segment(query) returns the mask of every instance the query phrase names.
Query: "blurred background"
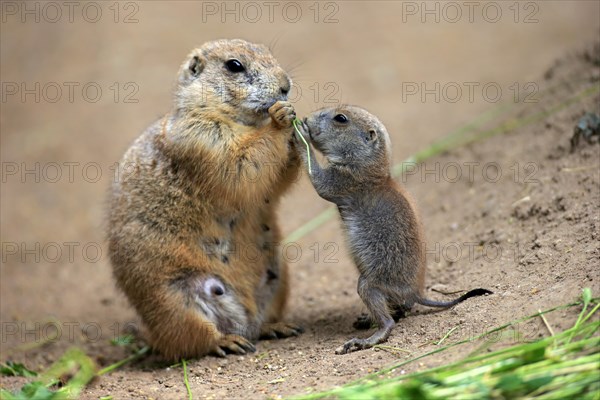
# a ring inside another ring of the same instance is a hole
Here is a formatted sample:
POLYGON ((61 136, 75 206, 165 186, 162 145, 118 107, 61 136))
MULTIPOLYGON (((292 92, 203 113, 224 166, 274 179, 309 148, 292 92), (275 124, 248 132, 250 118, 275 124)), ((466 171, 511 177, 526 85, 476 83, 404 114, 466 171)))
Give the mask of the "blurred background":
MULTIPOLYGON (((2 265, 0 271, 0 320, 33 323, 46 320, 95 321, 103 326, 133 318, 133 313, 114 288, 103 239, 105 197, 118 169, 114 167, 131 141, 147 126, 170 109, 174 82, 179 65, 191 49, 216 38, 241 38, 270 45, 276 58, 291 73, 295 86, 291 96, 300 117, 321 106, 343 102, 361 105, 379 116, 392 136, 394 162, 400 161, 500 102, 524 101, 527 95, 536 96, 537 82, 552 61, 599 38, 599 1, 479 2, 399 2, 379 1, 293 2, 205 2, 183 1, 111 2, 1 2, 0 68, 2 92, 0 117, 2 173, 1 206, 2 265)), ((326 207, 304 178, 282 202, 283 230, 287 234, 326 207)), ((20 343, 4 331, 0 348, 3 352, 20 343)))

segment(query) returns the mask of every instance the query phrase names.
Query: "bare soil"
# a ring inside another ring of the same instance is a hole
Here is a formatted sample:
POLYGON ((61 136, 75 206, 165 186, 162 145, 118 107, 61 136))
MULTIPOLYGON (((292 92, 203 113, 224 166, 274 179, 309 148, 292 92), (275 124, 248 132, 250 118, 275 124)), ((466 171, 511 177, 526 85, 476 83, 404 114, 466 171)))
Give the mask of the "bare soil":
MULTIPOLYGON (((595 2, 539 2, 538 24, 516 24, 511 16, 497 23, 401 23, 401 5, 390 2, 375 3, 377 8, 360 2, 339 3, 338 23, 326 25, 308 18, 295 25, 282 20, 269 23, 207 21, 200 25, 200 3, 140 2, 137 24, 115 24, 110 17, 92 25, 83 21, 51 23, 3 22, 0 51, 2 82, 82 82, 98 82, 104 95, 96 104, 81 99, 36 102, 33 96, 3 100, 0 122, 3 172, 1 198, 2 265, 0 271, 1 363, 12 359, 40 372, 58 359, 69 346, 80 346, 102 368, 128 356, 132 348, 112 345, 109 340, 129 332, 137 333, 137 345, 143 345, 143 327, 122 295, 114 287, 103 241, 103 200, 114 171, 110 168, 140 131, 169 107, 171 83, 180 61, 192 46, 217 37, 241 37, 265 43, 280 35, 275 54, 287 68, 303 61, 293 74, 303 93, 297 104, 300 116, 326 103, 325 84, 331 83, 342 92, 339 100, 362 105, 381 117, 391 134, 396 163, 472 121, 479 121, 476 131, 496 134, 414 165, 399 179, 414 197, 422 215, 428 249, 427 296, 437 299, 451 298, 440 293, 486 287, 495 294, 470 300, 442 312, 418 307, 398 323, 386 345, 403 350, 373 349, 340 356, 333 350, 350 337, 370 334, 353 328, 352 323, 365 308, 356 294, 357 273, 346 251, 337 217, 288 246, 292 281, 288 318, 306 328, 300 337, 258 342, 256 354, 188 361, 190 384, 195 398, 265 398, 309 393, 343 384, 390 365, 435 349, 438 341, 454 328, 446 343, 484 333, 493 327, 576 299, 585 286, 600 294, 600 146, 582 141, 572 151, 570 141, 575 125, 586 112, 600 113, 599 5, 595 2), (460 82, 499 83, 505 96, 496 104, 477 95, 473 103, 464 96, 457 102, 416 96, 402 102, 402 82, 460 82), (133 81, 139 90, 136 103, 116 102, 109 86, 133 81), (515 101, 510 86, 515 83, 527 92, 526 83, 535 83, 533 102, 515 101), (103 175, 96 181, 92 168, 81 174, 87 163, 97 163, 103 175), (53 183, 52 162, 62 166, 62 177, 53 183), (482 112, 501 108, 502 113, 482 122, 482 112), (64 162, 76 163, 70 181, 64 162), (5 175, 16 164, 18 175, 5 175), (24 166, 35 171, 22 177, 24 166), (316 82, 320 95, 308 88, 316 82)), ((181 366, 170 366, 151 354, 93 381, 81 396, 90 400, 109 395, 120 398, 182 399, 186 394, 181 366)), ((320 199, 304 176, 283 202, 280 214, 284 231, 289 233, 330 206, 320 199)), ((459 359, 481 343, 475 342, 406 365, 391 374, 419 371, 459 359)), ((538 320, 516 326, 513 342, 549 335, 546 327, 538 320)), ((553 313, 547 319, 554 330, 566 329, 577 316, 577 308, 553 313)), ((0 377, 0 387, 12 390, 23 385, 25 378, 0 377)))

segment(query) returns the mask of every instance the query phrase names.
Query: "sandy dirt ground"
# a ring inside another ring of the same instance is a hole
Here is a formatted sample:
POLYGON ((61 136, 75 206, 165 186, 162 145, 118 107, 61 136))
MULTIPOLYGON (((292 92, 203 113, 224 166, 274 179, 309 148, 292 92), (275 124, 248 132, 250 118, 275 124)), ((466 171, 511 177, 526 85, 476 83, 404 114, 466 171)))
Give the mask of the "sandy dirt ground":
MULTIPOLYGON (((427 296, 444 299, 440 292, 485 287, 495 292, 492 296, 474 299, 440 313, 419 307, 397 324, 387 344, 410 353, 367 350, 338 357, 332 351, 351 336, 368 334, 354 330, 351 322, 365 309, 356 293, 357 273, 347 254, 337 218, 297 240, 289 257, 292 280, 288 319, 304 326, 306 332, 298 338, 258 342, 256 354, 189 361, 190 383, 195 398, 261 398, 293 395, 331 388, 434 348, 433 342, 457 326, 447 341, 459 341, 530 313, 574 300, 585 286, 599 294, 600 163, 598 146, 582 142, 573 152, 569 147, 574 125, 585 112, 599 112, 600 69, 599 64, 600 4, 592 1, 476 2, 473 10, 459 3, 423 2, 364 2, 276 3, 273 9, 263 3, 177 2, 76 3, 73 10, 43 2, 3 2, 0 42, 1 106, 0 117, 2 176, 0 199, 2 258, 0 278, 1 361, 14 360, 40 372, 71 346, 80 346, 101 368, 129 356, 131 348, 111 345, 110 340, 129 331, 143 331, 138 318, 114 285, 103 239, 105 200, 119 157, 141 130, 169 109, 175 74, 188 50, 210 39, 239 37, 273 45, 275 55, 297 84, 291 95, 300 116, 319 107, 343 102, 359 104, 381 117, 392 137, 394 162, 398 163, 448 134, 476 121, 478 130, 502 133, 420 163, 399 179, 414 196, 422 215, 428 250, 427 296)), ((186 397, 182 370, 152 355, 93 381, 81 397, 178 399, 186 397)), ((284 233, 290 233, 328 207, 303 177, 282 202, 280 213, 284 233)), ((410 364, 395 373, 418 371, 460 358, 467 350, 460 348, 410 364)), ((553 313, 548 320, 555 329, 567 328, 578 310, 553 313)), ((547 335, 543 324, 523 325, 520 340, 547 335)), ((23 385, 24 378, 1 377, 0 386, 11 390, 23 385)))

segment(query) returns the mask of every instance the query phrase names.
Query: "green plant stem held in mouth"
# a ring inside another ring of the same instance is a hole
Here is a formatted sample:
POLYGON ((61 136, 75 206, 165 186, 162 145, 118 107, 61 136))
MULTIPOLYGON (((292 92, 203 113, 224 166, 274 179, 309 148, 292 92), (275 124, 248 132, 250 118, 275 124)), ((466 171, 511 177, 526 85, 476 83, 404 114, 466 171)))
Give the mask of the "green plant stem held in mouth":
POLYGON ((307 162, 309 175, 312 175, 311 161, 310 154, 310 147, 309 145, 299 130, 297 126, 297 124, 301 121, 297 118, 296 117, 293 121, 293 125, 298 137, 303 141, 306 147, 307 153, 307 162))

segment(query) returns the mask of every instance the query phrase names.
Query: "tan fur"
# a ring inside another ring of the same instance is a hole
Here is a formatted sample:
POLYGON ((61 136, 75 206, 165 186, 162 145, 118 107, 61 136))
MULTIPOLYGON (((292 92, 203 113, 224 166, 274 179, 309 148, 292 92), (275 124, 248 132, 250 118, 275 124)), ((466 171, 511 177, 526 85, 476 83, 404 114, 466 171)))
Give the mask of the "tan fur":
POLYGON ((252 343, 262 333, 271 336, 289 334, 298 334, 298 327, 280 323, 288 294, 287 266, 267 244, 280 240, 275 213, 278 200, 297 172, 298 163, 291 137, 291 121, 295 116, 289 103, 283 101, 291 81, 265 47, 238 40, 221 40, 208 43, 191 53, 181 67, 174 109, 142 134, 127 151, 121 162, 125 174, 114 184, 110 202, 108 241, 115 278, 149 329, 151 345, 169 360, 213 353, 224 355, 223 351, 242 353, 253 348, 252 343), (223 283, 227 293, 217 299, 223 303, 197 299, 207 295, 202 289, 212 277, 223 283), (200 307, 200 303, 213 307, 234 327, 223 333, 200 307), (246 75, 229 73, 223 63, 232 58, 239 59, 249 69, 246 75), (265 99, 265 104, 258 104, 254 113, 254 98, 265 99))

